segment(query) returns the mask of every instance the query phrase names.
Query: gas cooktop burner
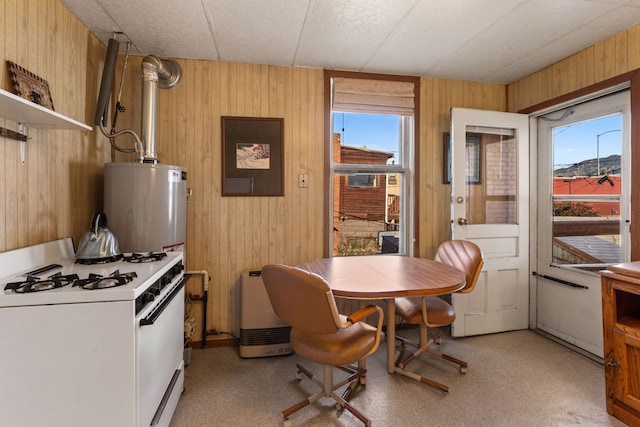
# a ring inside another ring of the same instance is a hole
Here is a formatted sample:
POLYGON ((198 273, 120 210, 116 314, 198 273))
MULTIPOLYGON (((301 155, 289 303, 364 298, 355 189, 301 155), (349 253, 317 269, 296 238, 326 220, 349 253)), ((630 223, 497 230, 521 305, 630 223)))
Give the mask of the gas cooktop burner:
POLYGON ((33 276, 27 276, 26 281, 7 283, 4 289, 7 290, 13 290, 17 293, 26 293, 44 291, 62 287, 67 285, 79 279, 77 274, 63 275, 61 273, 57 273, 45 279, 41 279, 33 276))
POLYGON ((124 257, 123 253, 117 255, 98 258, 77 258, 76 263, 85 265, 102 264, 110 263, 118 261, 124 257))
POLYGON ((133 253, 129 256, 124 258, 124 262, 137 263, 142 263, 158 261, 167 256, 168 255, 164 252, 155 253, 151 252, 149 253, 143 253, 145 254, 137 253, 133 253))
POLYGON ((91 290, 110 288, 127 284, 137 277, 137 273, 133 272, 119 274, 119 270, 117 270, 109 276, 105 277, 97 274, 91 273, 87 279, 76 280, 72 286, 78 286, 84 289, 91 290))

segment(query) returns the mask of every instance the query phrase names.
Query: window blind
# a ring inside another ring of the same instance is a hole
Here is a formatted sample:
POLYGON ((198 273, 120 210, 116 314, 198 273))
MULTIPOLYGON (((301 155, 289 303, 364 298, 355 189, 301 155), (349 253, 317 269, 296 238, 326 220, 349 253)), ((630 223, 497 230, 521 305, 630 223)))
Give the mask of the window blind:
POLYGON ((372 114, 389 114, 407 116, 413 115, 414 107, 414 84, 410 82, 333 77, 332 111, 372 114))

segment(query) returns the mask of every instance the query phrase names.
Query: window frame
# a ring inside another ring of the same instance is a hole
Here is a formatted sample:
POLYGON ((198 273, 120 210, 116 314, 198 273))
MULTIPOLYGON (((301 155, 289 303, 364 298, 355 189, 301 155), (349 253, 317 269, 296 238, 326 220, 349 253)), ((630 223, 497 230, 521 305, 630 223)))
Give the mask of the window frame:
MULTIPOLYGON (((562 126, 564 122, 573 122, 577 123, 615 114, 622 114, 622 134, 622 155, 621 174, 623 181, 620 195, 564 195, 554 194, 553 187, 553 180, 550 176, 544 177, 539 175, 538 196, 538 246, 545 245, 551 242, 554 218, 552 214, 554 203, 566 201, 571 202, 597 202, 620 201, 620 233, 621 243, 620 262, 629 261, 631 256, 632 236, 627 227, 631 216, 631 176, 630 172, 631 156, 630 126, 631 116, 631 100, 622 108, 618 108, 619 103, 612 98, 610 103, 606 100, 608 96, 615 96, 619 93, 629 93, 624 85, 616 90, 612 89, 607 93, 601 94, 550 110, 560 111, 573 105, 585 109, 577 116, 570 115, 566 120, 547 124, 550 134, 554 127, 562 126)), ((575 273, 592 275, 591 269, 597 269, 606 264, 559 264, 553 262, 550 247, 537 252, 537 272, 551 274, 556 269, 560 269, 570 274, 575 273)), ((553 153, 553 136, 548 135, 548 145, 542 143, 538 149, 539 161, 552 171, 553 153)), ((542 114, 537 114, 536 118, 551 113, 547 111, 542 114)), ((539 144, 543 135, 538 134, 539 144)), ((543 173, 539 166, 538 173, 543 173)))
MULTIPOLYGON (((561 106, 573 103, 577 100, 590 99, 602 93, 608 93, 617 88, 630 88, 631 105, 640 105, 640 69, 634 69, 623 73, 580 88, 531 105, 518 107, 517 113, 532 115, 534 121, 536 116, 561 106)), ((640 118, 636 112, 632 112, 632 117, 630 125, 631 146, 637 146, 640 142, 640 118)), ((630 195, 631 224, 640 220, 640 190, 630 195)), ((638 233, 631 227, 631 260, 640 260, 640 239, 636 238, 638 233)), ((630 165, 640 165, 640 150, 631 150, 630 165)), ((631 174, 631 188, 640 188, 640 173, 631 174)), ((534 155, 535 150, 531 149, 534 155)))
POLYGON ((418 204, 418 195, 414 183, 415 177, 419 176, 418 165, 415 159, 419 158, 420 86, 420 78, 411 76, 398 76, 382 74, 361 73, 330 70, 325 70, 324 74, 325 82, 325 175, 327 184, 325 194, 325 235, 323 252, 325 257, 333 257, 333 211, 334 175, 347 175, 351 173, 386 174, 402 175, 401 182, 401 194, 406 195, 400 199, 402 220, 405 224, 403 236, 401 254, 411 256, 418 251, 418 224, 416 211, 418 204), (402 135, 400 143, 398 156, 403 164, 387 165, 359 165, 333 164, 333 115, 331 94, 333 77, 339 77, 410 82, 413 84, 415 108, 411 120, 401 120, 400 130, 402 135), (410 143, 403 143, 404 138, 409 138, 410 143))

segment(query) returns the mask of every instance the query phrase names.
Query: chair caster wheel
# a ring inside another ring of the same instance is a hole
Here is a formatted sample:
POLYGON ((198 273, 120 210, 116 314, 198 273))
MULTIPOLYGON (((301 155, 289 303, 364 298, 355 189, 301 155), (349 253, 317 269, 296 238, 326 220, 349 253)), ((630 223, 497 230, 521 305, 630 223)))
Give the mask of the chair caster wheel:
POLYGON ((284 419, 282 422, 283 427, 291 427, 292 425, 291 420, 287 418, 288 419, 284 419))
POLYGON ((467 372, 467 367, 460 366, 460 373, 462 374, 466 374, 467 372))
POLYGON ((302 380, 302 373, 301 371, 297 371, 295 376, 298 381, 302 380))

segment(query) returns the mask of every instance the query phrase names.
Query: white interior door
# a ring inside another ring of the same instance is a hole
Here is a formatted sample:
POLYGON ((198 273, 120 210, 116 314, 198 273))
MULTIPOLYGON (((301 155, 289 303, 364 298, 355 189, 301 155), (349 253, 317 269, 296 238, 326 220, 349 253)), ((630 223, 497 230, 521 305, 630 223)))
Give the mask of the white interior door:
POLYGON ((528 328, 529 319, 529 293, 528 266, 529 235, 529 124, 527 115, 460 108, 453 108, 451 130, 451 195, 451 234, 453 239, 465 239, 475 242, 482 249, 485 263, 474 291, 468 294, 453 294, 452 299, 457 318, 452 325, 452 336, 466 336, 528 328))

